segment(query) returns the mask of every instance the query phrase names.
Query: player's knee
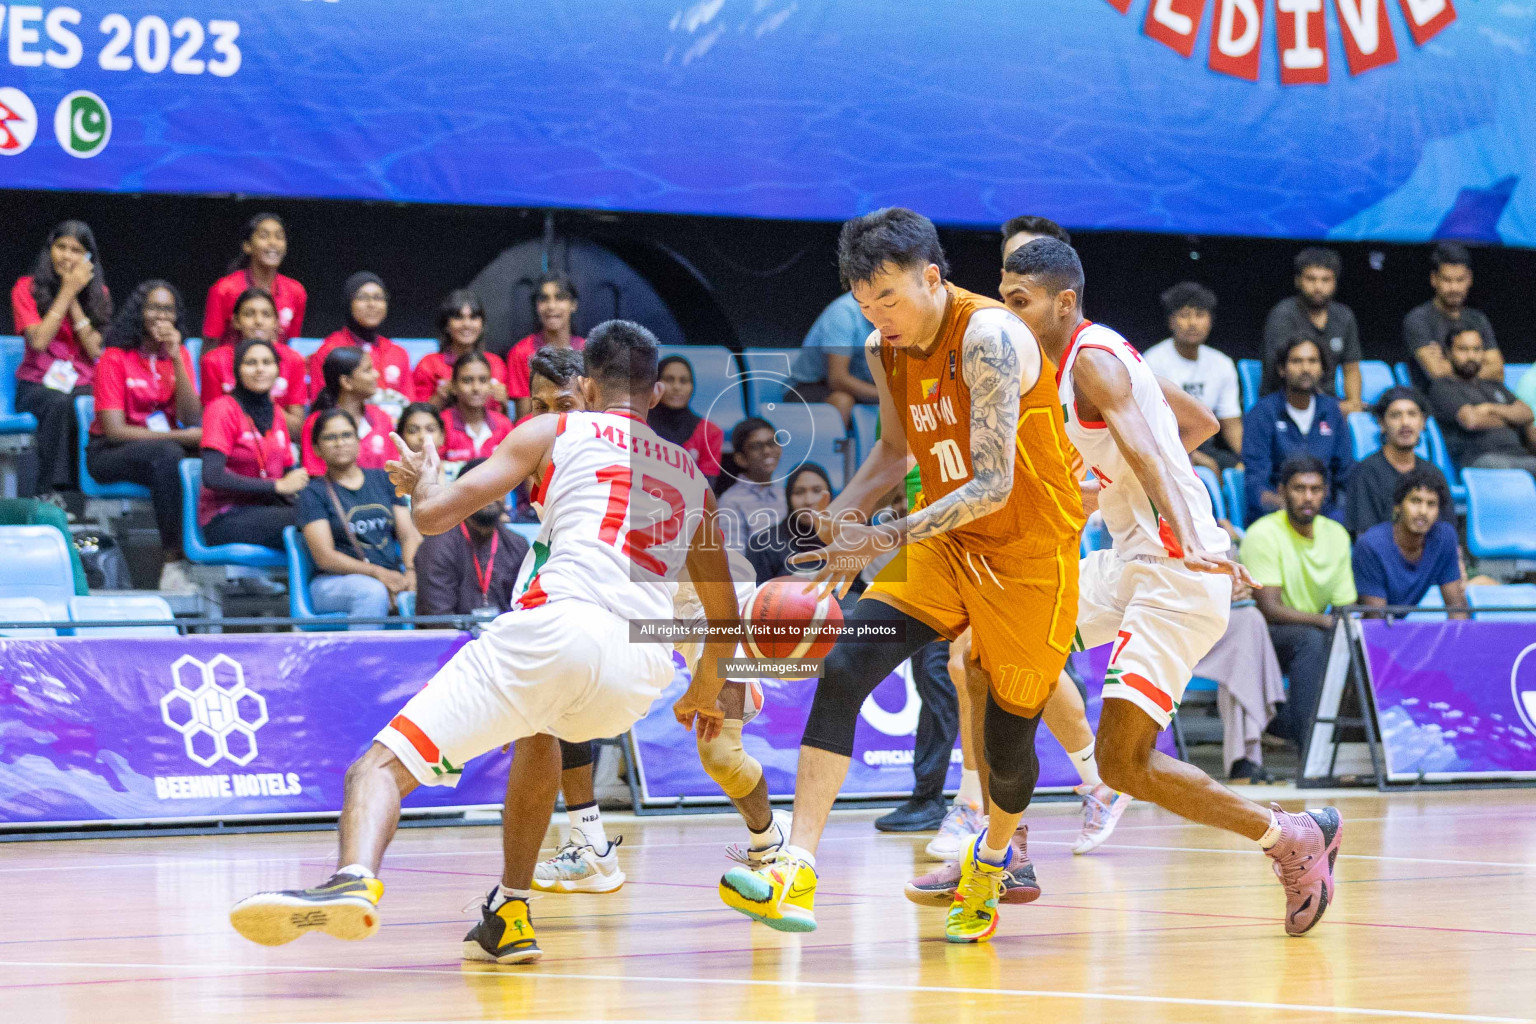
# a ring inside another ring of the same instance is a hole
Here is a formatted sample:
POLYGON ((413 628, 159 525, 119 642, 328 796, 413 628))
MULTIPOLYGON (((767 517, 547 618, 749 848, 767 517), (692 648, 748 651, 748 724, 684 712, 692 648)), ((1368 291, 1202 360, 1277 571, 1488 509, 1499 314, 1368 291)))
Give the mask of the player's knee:
POLYGON ((711 740, 698 739, 697 745, 701 762, 706 772, 732 800, 745 798, 755 790, 762 778, 762 768, 758 761, 745 752, 742 740, 742 722, 727 719, 717 736, 711 740))
POLYGON ((1096 759, 1102 781, 1109 788, 1135 796, 1140 789, 1146 768, 1145 760, 1133 749, 1123 744, 1106 744, 1101 733, 1095 749, 1096 759))
POLYGON ((988 762, 989 775, 988 792, 990 800, 1003 812, 1013 814, 1021 813, 1028 805, 1032 797, 1038 778, 1038 763, 1032 750, 1027 755, 1017 754, 999 757, 989 751, 988 762))
POLYGON ((593 743, 589 741, 578 743, 570 743, 560 739, 559 744, 562 772, 589 766, 594 763, 593 743))
POLYGON ((388 747, 376 741, 360 757, 349 766, 344 779, 346 791, 351 792, 371 784, 381 775, 390 778, 403 795, 417 787, 418 783, 406 767, 388 747))

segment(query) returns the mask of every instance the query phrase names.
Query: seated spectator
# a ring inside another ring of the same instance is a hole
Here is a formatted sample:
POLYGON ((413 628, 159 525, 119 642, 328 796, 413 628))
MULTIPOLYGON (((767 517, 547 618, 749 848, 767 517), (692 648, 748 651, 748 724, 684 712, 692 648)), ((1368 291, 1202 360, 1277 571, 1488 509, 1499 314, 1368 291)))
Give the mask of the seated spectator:
POLYGON ((491 399, 493 378, 487 356, 472 351, 459 358, 453 368, 452 385, 454 402, 442 412, 446 435, 442 456, 445 462, 464 462, 471 459, 488 457, 495 448, 512 430, 512 423, 508 418, 488 407, 491 399))
POLYGON ((1351 308, 1334 300, 1342 265, 1338 253, 1332 249, 1312 247, 1301 250, 1295 258, 1295 285, 1297 294, 1279 302, 1269 313, 1264 327, 1263 372, 1260 394, 1268 394, 1282 387, 1280 372, 1280 352, 1291 338, 1304 337, 1315 342, 1323 363, 1318 386, 1322 392, 1337 397, 1335 367, 1342 365, 1344 386, 1341 405, 1345 413, 1363 411, 1361 374, 1359 366, 1362 356, 1358 324, 1351 308))
POLYGON ((1536 454, 1527 446, 1532 435, 1533 408, 1516 398, 1502 383, 1479 375, 1487 363, 1483 340, 1478 331, 1466 326, 1452 336, 1450 354, 1453 375, 1435 378, 1431 383, 1430 402, 1443 433, 1449 454, 1461 468, 1514 468, 1536 473, 1536 454))
MULTIPOLYGON (((1356 464, 1350 476, 1344 524, 1356 538, 1374 526, 1391 519, 1393 514, 1392 497, 1398 482, 1411 472, 1425 471, 1445 484, 1443 476, 1431 463, 1418 457, 1415 449, 1419 443, 1429 414, 1427 400, 1415 389, 1399 386, 1387 390, 1378 399, 1374 412, 1381 431, 1381 447, 1356 464)), ((1440 518, 1454 529, 1456 524, 1455 509, 1448 500, 1440 505, 1440 518)))
POLYGON ((792 364, 790 375, 791 395, 798 395, 804 402, 826 402, 836 407, 846 423, 850 421, 855 404, 878 404, 878 390, 873 383, 865 353, 865 343, 873 328, 850 293, 844 293, 826 307, 813 324, 792 364))
POLYGON ((1379 523, 1362 534, 1355 543, 1352 561, 1353 573, 1361 604, 1376 607, 1417 605, 1432 586, 1439 586, 1446 608, 1466 608, 1465 583, 1460 562, 1456 529, 1441 519, 1440 509, 1451 500, 1443 478, 1428 467, 1411 471, 1399 479, 1392 495, 1393 511, 1392 521, 1379 523))
POLYGON ((735 426, 732 433, 732 469, 721 477, 732 482, 719 498, 719 522, 727 547, 742 550, 747 538, 753 534, 777 525, 787 509, 785 488, 773 478, 782 453, 774 426, 759 417, 748 417, 735 426))
POLYGON ((441 453, 446 436, 442 415, 434 406, 425 402, 417 402, 405 407, 394 430, 414 451, 424 451, 424 445, 429 444, 441 453))
POLYGON ((274 341, 255 338, 241 342, 234 352, 236 385, 232 392, 213 401, 204 410, 202 440, 202 485, 199 497, 198 520, 208 544, 248 543, 283 551, 283 528, 295 524, 293 497, 310 482, 306 470, 293 464, 287 423, 270 396, 280 368, 274 341))
POLYGON ((106 343, 94 378, 95 416, 85 453, 90 476, 102 483, 129 482, 149 488, 164 558, 158 589, 171 593, 195 592, 182 546, 182 490, 178 463, 200 448, 202 408, 194 383, 191 356, 183 346, 185 306, 177 290, 165 280, 150 280, 138 285, 106 332, 106 343))
MULTIPOLYGON (((530 548, 524 538, 504 526, 504 509, 500 502, 492 502, 469 516, 458 528, 423 539, 415 560, 418 574, 417 615, 481 615, 487 618, 509 610, 520 567, 530 548)), ((485 460, 472 458, 460 471, 466 474, 485 460)))
POLYGON ((1274 733, 1303 746, 1315 714, 1332 639, 1333 622, 1326 609, 1353 604, 1357 596, 1352 574, 1350 540, 1343 526, 1320 514, 1328 497, 1329 468, 1314 455, 1303 453, 1290 457, 1281 468, 1278 482, 1285 508, 1252 522, 1240 546, 1241 559, 1261 586, 1254 596, 1267 623, 1277 659, 1291 681, 1284 712, 1269 728, 1274 733))
POLYGON ((377 374, 369 354, 359 348, 345 346, 333 350, 327 357, 322 368, 324 384, 312 404, 310 414, 302 426, 301 441, 302 464, 313 477, 324 473, 326 464, 313 445, 313 425, 321 413, 340 407, 352 416, 358 440, 357 466, 365 470, 382 470, 387 462, 399 456, 390 437, 394 423, 382 408, 366 403, 376 390, 377 374))
POLYGON ((90 395, 96 362, 102 351, 103 333, 112 316, 112 304, 93 231, 83 221, 67 220, 51 229, 30 275, 20 277, 11 291, 15 331, 25 337, 26 354, 16 372, 15 412, 32 414, 38 422, 33 437, 35 459, 24 459, 17 479, 21 497, 44 496, 77 489, 75 396, 90 395))
MULTIPOLYGON (((398 595, 416 590, 414 559, 421 541, 406 500, 397 496, 385 470, 360 467, 357 421, 349 410, 334 406, 316 414, 310 422, 308 442, 323 460, 324 470, 298 494, 296 518, 318 572, 309 584, 311 601, 317 612, 341 612, 352 618, 384 618, 396 609, 398 595)), ((384 628, 377 624, 355 624, 348 629, 369 630, 384 628)))
POLYGON ((574 317, 579 305, 577 290, 568 277, 561 272, 550 272, 542 276, 535 284, 533 302, 535 318, 540 326, 538 331, 520 339, 506 355, 506 381, 508 394, 515 404, 516 417, 520 419, 529 412, 530 360, 535 352, 544 347, 582 351, 586 339, 573 334, 574 317))
POLYGON ((220 397, 233 391, 235 386, 234 355, 238 341, 257 339, 270 341, 279 358, 279 374, 272 390, 272 398, 282 410, 291 434, 297 434, 303 422, 309 387, 305 360, 297 351, 278 339, 280 328, 278 312, 272 297, 263 290, 252 288, 240 294, 233 304, 230 329, 237 335, 237 343, 216 343, 210 348, 205 345, 200 358, 201 380, 201 399, 205 407, 220 397))
POLYGON ((1329 499, 1323 513, 1333 519, 1343 519, 1343 498, 1353 464, 1352 448, 1339 400, 1316 391, 1322 363, 1317 344, 1308 338, 1295 337, 1281 351, 1283 390, 1262 397, 1245 415, 1242 453, 1245 471, 1247 521, 1252 522, 1284 505, 1279 492, 1279 469, 1293 454, 1308 453, 1322 460, 1326 468, 1329 499))
POLYGON ((302 284, 277 272, 287 254, 286 228, 280 216, 265 211, 255 215, 245 224, 240 252, 230 264, 226 275, 209 288, 202 331, 204 349, 236 344, 243 339, 233 320, 237 298, 251 289, 258 289, 272 296, 277 314, 276 340, 286 343, 301 335, 307 302, 307 292, 302 284))
POLYGON ((1164 291, 1161 298, 1172 336, 1147 350, 1142 357, 1154 373, 1171 381, 1210 410, 1220 423, 1220 430, 1189 455, 1193 464, 1206 466, 1218 475, 1224 470, 1239 465, 1243 442, 1242 402, 1236 366, 1232 359, 1206 343, 1211 333, 1216 297, 1212 291, 1194 282, 1181 282, 1164 291))
POLYGON ((1453 333, 1460 328, 1474 329, 1482 338, 1486 355, 1479 375, 1486 380, 1502 382, 1504 364, 1491 323, 1484 313, 1465 304, 1473 282, 1469 253, 1465 246, 1454 242, 1441 242, 1432 250, 1430 283, 1434 292, 1434 298, 1414 308, 1403 319, 1403 335, 1411 382, 1423 391, 1430 392, 1432 380, 1454 376, 1448 345, 1453 333))
POLYGON ((316 394, 323 385, 323 364, 330 351, 343 346, 359 347, 371 355, 381 381, 370 403, 381 406, 392 419, 398 417, 406 405, 416 400, 408 352, 377 331, 388 314, 388 295, 380 278, 371 272, 362 271, 351 275, 345 283, 344 292, 349 310, 345 326, 326 337, 320 348, 310 358, 311 394, 316 394))
POLYGON ((547 347, 536 352, 530 361, 530 416, 553 412, 558 413, 585 409, 578 380, 584 373, 583 357, 576 350, 547 347))
POLYGON ((484 310, 478 296, 470 289, 456 289, 449 294, 440 308, 437 322, 440 351, 426 355, 413 370, 414 391, 418 399, 429 402, 441 410, 452 403, 452 372, 458 358, 469 352, 477 352, 485 356, 491 368, 492 380, 492 399, 498 410, 504 410, 507 404, 506 365, 500 356, 484 352, 484 310))
POLYGON ((674 355, 662 359, 659 364, 659 378, 664 387, 661 399, 650 411, 648 423, 660 437, 682 447, 690 453, 702 472, 712 480, 720 475, 724 433, 718 425, 694 412, 690 406, 694 396, 695 380, 691 364, 685 357, 674 355))
POLYGON ((788 565, 788 558, 794 554, 818 550, 825 546, 818 536, 815 513, 825 511, 834 497, 829 477, 822 467, 814 463, 805 463, 792 472, 786 481, 787 515, 778 525, 750 534, 745 546, 745 553, 753 568, 759 585, 778 577, 792 574, 795 570, 788 565))

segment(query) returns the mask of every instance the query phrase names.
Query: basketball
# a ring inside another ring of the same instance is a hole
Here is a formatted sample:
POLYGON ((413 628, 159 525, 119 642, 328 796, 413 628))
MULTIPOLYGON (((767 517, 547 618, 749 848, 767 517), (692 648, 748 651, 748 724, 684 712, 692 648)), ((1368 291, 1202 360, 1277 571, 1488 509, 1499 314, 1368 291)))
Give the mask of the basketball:
POLYGON ((781 576, 760 586, 749 605, 746 620, 747 634, 745 645, 752 655, 759 658, 796 658, 819 659, 829 655, 836 638, 836 630, 843 620, 841 609, 834 596, 829 594, 818 600, 816 591, 806 592, 807 579, 781 576))

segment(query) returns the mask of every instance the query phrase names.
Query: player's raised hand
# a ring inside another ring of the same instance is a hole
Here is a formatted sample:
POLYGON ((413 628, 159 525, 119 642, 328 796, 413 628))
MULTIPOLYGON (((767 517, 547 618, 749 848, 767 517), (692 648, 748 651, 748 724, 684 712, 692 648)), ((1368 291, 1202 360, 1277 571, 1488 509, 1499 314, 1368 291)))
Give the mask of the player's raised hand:
POLYGON ((436 477, 439 462, 435 448, 428 442, 421 452, 414 451, 396 432, 391 432, 390 437, 400 455, 400 459, 387 461, 384 467, 399 497, 410 497, 421 479, 436 477))
POLYGON ((680 724, 687 730, 696 732, 701 741, 709 742, 718 736, 723 726, 724 712, 717 701, 705 702, 696 697, 691 688, 678 699, 674 706, 674 714, 680 724))
POLYGON ((1228 575, 1254 589, 1262 589, 1261 585, 1243 564, 1226 556, 1199 550, 1193 550, 1186 553, 1183 559, 1185 566, 1193 571, 1212 574, 1228 575))
POLYGON ((889 527, 873 526, 850 522, 837 524, 835 538, 822 549, 791 555, 786 562, 792 567, 807 567, 822 563, 805 586, 805 592, 816 591, 818 599, 832 593, 840 599, 846 595, 854 578, 873 560, 900 545, 900 535, 889 527))

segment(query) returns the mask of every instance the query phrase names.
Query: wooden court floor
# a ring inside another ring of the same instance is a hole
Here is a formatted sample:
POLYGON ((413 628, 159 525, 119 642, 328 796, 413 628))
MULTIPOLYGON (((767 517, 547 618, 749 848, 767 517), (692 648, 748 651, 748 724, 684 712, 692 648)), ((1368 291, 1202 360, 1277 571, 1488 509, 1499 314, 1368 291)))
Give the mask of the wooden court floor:
POLYGON ((229 903, 255 889, 312 884, 330 873, 333 833, 0 844, 0 1023, 111 1021, 115 1024, 414 1021, 991 1021, 1503 1021, 1536 1018, 1536 791, 1488 791, 1335 798, 1347 819, 1337 903, 1310 937, 1289 940, 1281 931, 1282 894, 1264 859, 1247 844, 1148 807, 1132 807, 1110 845, 1085 858, 1069 854, 1076 809, 1058 804, 1032 808, 1032 851, 1046 895, 1034 906, 1006 908, 997 939, 985 946, 948 946, 938 913, 911 905, 899 893, 927 838, 880 836, 865 811, 837 814, 822 850, 817 933, 781 936, 722 908, 715 893, 724 843, 739 838, 735 819, 723 816, 615 820, 629 885, 610 896, 546 896, 533 905, 546 960, 533 967, 491 968, 459 962, 459 942, 500 864, 494 827, 402 831, 385 866, 384 928, 373 940, 349 945, 317 934, 276 950, 245 944, 226 924, 229 903))

